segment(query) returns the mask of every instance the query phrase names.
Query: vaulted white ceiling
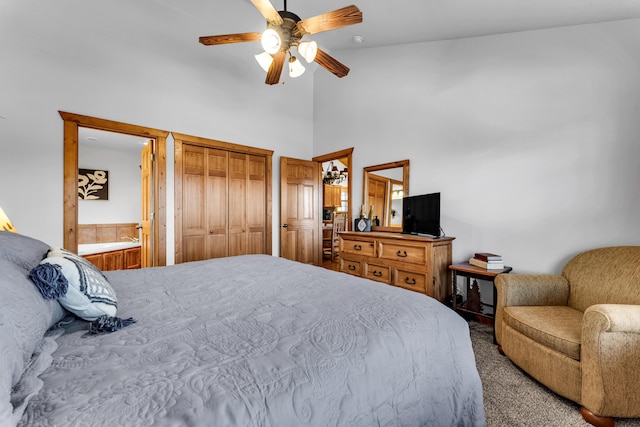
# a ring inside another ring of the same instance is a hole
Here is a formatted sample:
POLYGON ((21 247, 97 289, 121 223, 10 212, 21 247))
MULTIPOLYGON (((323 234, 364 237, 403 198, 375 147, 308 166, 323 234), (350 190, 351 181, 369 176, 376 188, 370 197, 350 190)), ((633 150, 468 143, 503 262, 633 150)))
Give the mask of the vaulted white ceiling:
MULTIPOLYGON (((363 24, 312 36, 327 49, 337 50, 470 37, 626 19, 640 18, 640 2, 636 0, 387 0, 327 0, 323 1, 305 0, 288 0, 287 9, 304 19, 351 4, 358 6, 363 13, 363 24), (364 43, 357 44, 353 40, 354 35, 364 36, 364 43)), ((210 18, 210 34, 232 32, 262 31, 263 26, 262 18, 249 0, 196 0, 186 2, 182 0, 154 0, 204 19, 210 18)), ((271 0, 277 10, 284 9, 284 0, 271 0)))

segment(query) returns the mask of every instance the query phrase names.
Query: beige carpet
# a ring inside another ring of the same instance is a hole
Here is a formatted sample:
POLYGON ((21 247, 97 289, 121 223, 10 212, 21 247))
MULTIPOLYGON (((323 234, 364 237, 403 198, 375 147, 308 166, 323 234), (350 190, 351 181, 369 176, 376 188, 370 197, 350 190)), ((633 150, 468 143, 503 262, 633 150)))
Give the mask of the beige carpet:
MULTIPOLYGON (((578 405, 553 393, 531 378, 509 361, 506 357, 499 354, 496 347, 493 343, 493 331, 491 327, 473 321, 469 321, 471 336, 478 369, 483 385, 484 403, 487 422, 487 427, 509 427, 526 426, 539 427, 543 426, 556 427, 589 427, 588 423, 583 420, 578 411, 578 405)), ((640 427, 640 419, 617 419, 615 427, 640 427)))

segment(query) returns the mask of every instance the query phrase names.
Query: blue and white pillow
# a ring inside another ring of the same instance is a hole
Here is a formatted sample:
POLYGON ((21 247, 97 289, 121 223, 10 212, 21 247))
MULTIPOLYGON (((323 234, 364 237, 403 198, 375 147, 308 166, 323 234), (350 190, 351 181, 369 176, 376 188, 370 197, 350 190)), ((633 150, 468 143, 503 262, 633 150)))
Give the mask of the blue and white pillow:
POLYGON ((91 321, 90 332, 95 333, 112 332, 136 322, 133 318, 123 319, 115 317, 117 310, 117 301, 115 292, 100 270, 84 258, 61 248, 51 248, 40 264, 31 270, 29 276, 45 299, 57 299, 62 306, 82 319, 91 321))
POLYGON ((58 298, 59 303, 68 310, 85 320, 93 321, 103 315, 112 317, 116 315, 117 307, 117 300, 115 292, 101 271, 86 259, 64 249, 53 247, 39 265, 48 264, 58 268, 61 274, 68 281, 68 289, 66 293, 58 298))

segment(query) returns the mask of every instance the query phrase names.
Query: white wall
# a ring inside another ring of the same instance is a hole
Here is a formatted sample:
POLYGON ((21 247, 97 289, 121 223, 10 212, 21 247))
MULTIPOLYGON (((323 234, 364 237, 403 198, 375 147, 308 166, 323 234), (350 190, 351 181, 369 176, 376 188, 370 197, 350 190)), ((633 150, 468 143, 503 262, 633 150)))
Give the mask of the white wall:
MULTIPOLYGON (((279 156, 307 158, 355 146, 352 172, 355 210, 360 204, 363 166, 411 158, 411 194, 442 191, 442 224, 448 235, 456 236, 453 258, 459 262, 477 250, 500 252, 517 271, 556 272, 571 255, 588 248, 611 244, 639 244, 640 180, 640 120, 640 27, 638 20, 458 40, 339 52, 352 72, 341 80, 322 70, 273 87, 264 85, 264 75, 252 57, 261 50, 251 43, 206 47, 197 44, 198 35, 239 31, 230 20, 219 20, 214 26, 207 17, 215 15, 215 1, 197 16, 180 13, 165 2, 157 2, 150 14, 134 2, 115 0, 110 2, 5 0, 0 15, 0 180, 0 204, 20 231, 55 245, 62 245, 63 176, 62 125, 59 110, 274 150, 273 173, 273 250, 279 253, 279 156)), ((168 248, 173 248, 173 200, 168 201, 168 248)), ((168 195, 173 194, 172 152, 168 152, 168 195)), ((237 2, 238 13, 255 13, 250 2, 237 2)))
MULTIPOLYGON (((63 124, 59 110, 273 150, 273 250, 277 255, 279 248, 279 156, 312 158, 312 73, 293 80, 286 77, 285 84, 270 86, 264 84, 265 75, 252 56, 260 51, 259 42, 207 47, 198 44, 198 37, 216 31, 233 32, 231 20, 216 23, 206 17, 216 15, 214 2, 198 16, 179 13, 167 3, 157 2, 151 15, 135 2, 116 0, 109 2, 8 0, 1 6, 0 21, 0 128, 0 204, 21 233, 38 238, 52 245, 61 245, 63 241, 63 124)), ((169 200, 168 214, 168 250, 173 249, 173 200, 169 200)), ((248 2, 238 2, 239 13, 255 13, 254 7, 248 2)), ((173 152, 168 152, 168 179, 172 180, 173 152)), ((167 185, 168 197, 172 197, 174 184, 171 180, 167 185)), ((258 25, 264 20, 256 13, 258 25)), ((174 149, 169 140, 168 150, 174 149)))
POLYGON ((447 235, 454 236, 454 262, 466 260, 476 251, 498 252, 518 272, 558 272, 570 257, 586 249, 608 245, 640 244, 640 119, 640 20, 634 20, 483 37, 340 52, 352 71, 340 82, 317 72, 314 81, 314 156, 353 146, 354 208, 362 197, 362 167, 407 158, 411 160, 410 192, 414 195, 438 191, 442 192, 442 225, 447 235))
POLYGON ((138 152, 121 150, 105 149, 83 145, 81 144, 78 161, 80 169, 101 169, 109 172, 109 191, 108 200, 78 200, 78 224, 86 224, 141 223, 141 201, 142 193, 140 164, 142 155, 138 152))

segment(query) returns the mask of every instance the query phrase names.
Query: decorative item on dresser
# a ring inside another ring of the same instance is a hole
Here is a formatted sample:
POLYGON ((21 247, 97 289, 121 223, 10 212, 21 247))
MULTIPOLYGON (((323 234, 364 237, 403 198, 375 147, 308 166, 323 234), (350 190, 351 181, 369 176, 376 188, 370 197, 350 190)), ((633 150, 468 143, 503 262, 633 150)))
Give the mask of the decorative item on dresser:
POLYGON ((361 233, 355 232, 342 232, 340 236, 340 271, 426 294, 442 302, 450 295, 450 273, 447 267, 451 264, 452 254, 452 242, 455 237, 432 238, 398 233, 380 232, 361 233))

